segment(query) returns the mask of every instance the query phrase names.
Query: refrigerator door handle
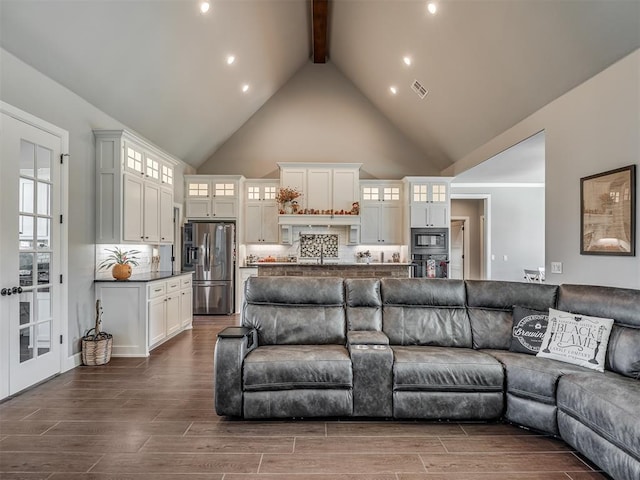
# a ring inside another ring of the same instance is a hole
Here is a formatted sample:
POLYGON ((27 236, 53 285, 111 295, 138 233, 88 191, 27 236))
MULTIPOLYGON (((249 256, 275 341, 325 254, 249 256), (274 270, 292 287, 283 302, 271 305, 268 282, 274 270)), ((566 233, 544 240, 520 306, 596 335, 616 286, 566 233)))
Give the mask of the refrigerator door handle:
POLYGON ((210 259, 209 238, 209 234, 205 232, 204 237, 204 271, 210 272, 210 259))

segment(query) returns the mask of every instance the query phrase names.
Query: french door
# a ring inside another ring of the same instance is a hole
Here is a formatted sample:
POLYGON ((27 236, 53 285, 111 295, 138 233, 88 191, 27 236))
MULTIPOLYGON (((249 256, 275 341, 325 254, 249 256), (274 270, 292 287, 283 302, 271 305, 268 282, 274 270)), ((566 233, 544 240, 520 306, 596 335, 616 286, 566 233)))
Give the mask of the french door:
POLYGON ((60 276, 63 247, 61 234, 62 186, 61 150, 64 143, 60 137, 2 112, 0 127, 0 187, 3 191, 0 206, 0 399, 16 393, 61 371, 61 336, 62 289, 60 276))

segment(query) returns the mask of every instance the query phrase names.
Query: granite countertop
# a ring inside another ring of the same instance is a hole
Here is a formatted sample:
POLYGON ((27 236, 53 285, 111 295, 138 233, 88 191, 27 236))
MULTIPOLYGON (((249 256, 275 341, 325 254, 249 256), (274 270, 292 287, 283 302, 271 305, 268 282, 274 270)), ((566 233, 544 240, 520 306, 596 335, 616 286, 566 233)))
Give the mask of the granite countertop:
POLYGON ((192 274, 194 272, 183 272, 161 271, 156 272, 133 273, 130 278, 126 280, 119 281, 113 278, 110 272, 98 275, 94 281, 97 282, 115 282, 119 283, 134 282, 150 282, 174 277, 184 275, 192 274))

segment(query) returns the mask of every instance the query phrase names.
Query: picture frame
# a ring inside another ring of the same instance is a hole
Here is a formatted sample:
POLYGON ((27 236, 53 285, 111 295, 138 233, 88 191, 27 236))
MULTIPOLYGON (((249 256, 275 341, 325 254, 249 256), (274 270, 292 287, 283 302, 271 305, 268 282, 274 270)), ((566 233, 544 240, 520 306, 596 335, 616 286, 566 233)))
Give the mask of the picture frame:
POLYGON ((630 165, 624 167, 581 178, 580 195, 581 214, 580 243, 580 254, 588 255, 635 256, 636 202, 636 165, 630 165))

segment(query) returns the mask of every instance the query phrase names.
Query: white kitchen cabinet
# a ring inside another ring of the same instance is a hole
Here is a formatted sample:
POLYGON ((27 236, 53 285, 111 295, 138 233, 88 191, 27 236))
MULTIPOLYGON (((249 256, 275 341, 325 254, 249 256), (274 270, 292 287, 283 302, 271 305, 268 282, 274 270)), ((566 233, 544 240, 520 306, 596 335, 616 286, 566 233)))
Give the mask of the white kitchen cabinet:
POLYGON ((232 219, 238 217, 238 193, 241 176, 233 176, 229 175, 221 176, 199 175, 185 175, 186 207, 186 216, 190 219, 210 219, 214 218, 227 219, 232 219))
POLYGON ((173 207, 173 191, 167 188, 161 187, 159 192, 160 196, 160 210, 159 208, 160 216, 160 226, 159 231, 161 243, 173 243, 174 238, 173 207))
POLYGON ((386 244, 390 245, 402 243, 402 208, 401 204, 376 202, 371 204, 363 204, 361 207, 361 223, 360 228, 361 236, 360 240, 362 244, 386 244))
POLYGON ((449 228, 449 212, 448 205, 444 204, 435 204, 413 203, 410 208, 411 227, 430 227, 449 228))
POLYGON ((243 305, 244 301, 244 287, 247 279, 254 276, 258 276, 258 267, 241 267, 239 270, 239 276, 237 286, 236 304, 238 312, 242 312, 243 305))
POLYGON ((174 166, 180 162, 153 145, 125 130, 94 130, 96 142, 96 243, 120 244, 125 243, 157 243, 170 244, 173 240, 173 234, 161 235, 161 219, 173 217, 173 176, 174 166), (161 188, 165 196, 161 198, 161 188))
POLYGON ((408 198, 410 206, 410 227, 428 227, 449 228, 450 216, 450 205, 449 178, 419 177, 405 177, 409 190, 408 198))
MULTIPOLYGON (((109 281, 96 282, 96 297, 102 301, 104 329, 113 335, 113 356, 149 356, 149 351, 180 332, 191 327, 192 303, 192 274, 186 274, 153 281, 129 281, 125 282, 109 281)), ((150 279, 154 274, 149 274, 150 279)))
POLYGON ((245 202, 244 229, 245 243, 277 243, 279 238, 278 219, 278 205, 275 199, 277 194, 278 186, 278 181, 247 180, 245 184, 245 202))
POLYGON ((304 195, 297 201, 302 209, 327 210, 351 210, 353 203, 360 201, 359 188, 359 171, 362 164, 346 164, 330 163, 326 164, 300 163, 278 163, 280 170, 280 185, 284 187, 295 188, 304 195))
POLYGON ((181 277, 180 306, 181 329, 192 329, 193 307, 192 279, 191 275, 181 277))

